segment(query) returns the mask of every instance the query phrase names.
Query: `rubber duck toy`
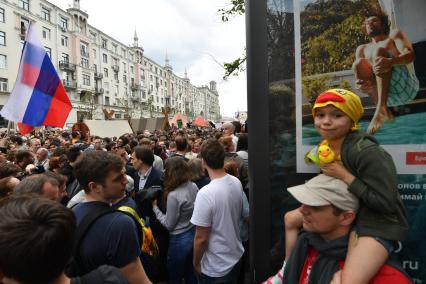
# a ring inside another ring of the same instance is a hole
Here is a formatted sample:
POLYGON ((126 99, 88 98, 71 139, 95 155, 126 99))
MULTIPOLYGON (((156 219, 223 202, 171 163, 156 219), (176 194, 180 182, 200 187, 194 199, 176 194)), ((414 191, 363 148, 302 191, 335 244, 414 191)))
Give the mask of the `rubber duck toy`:
POLYGON ((328 145, 329 144, 323 144, 318 147, 318 157, 322 163, 330 163, 334 161, 335 159, 335 155, 333 151, 328 145))

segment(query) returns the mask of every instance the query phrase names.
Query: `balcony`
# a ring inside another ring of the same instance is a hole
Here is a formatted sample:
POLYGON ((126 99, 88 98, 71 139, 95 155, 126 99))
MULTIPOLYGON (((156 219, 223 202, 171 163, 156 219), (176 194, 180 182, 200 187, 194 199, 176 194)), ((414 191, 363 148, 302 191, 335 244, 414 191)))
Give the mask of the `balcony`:
POLYGON ((63 81, 63 85, 66 90, 73 90, 74 88, 74 91, 77 87, 77 86, 76 82, 74 82, 67 80, 63 80, 62 83, 63 81))
POLYGON ((112 68, 114 72, 118 73, 120 68, 118 65, 112 65, 112 68))
POLYGON ((68 62, 66 61, 60 61, 59 63, 59 67, 62 71, 63 70, 74 72, 76 71, 76 65, 68 62))
POLYGON ((136 91, 141 89, 141 88, 140 84, 132 83, 131 86, 132 91, 136 91))
POLYGON ((101 73, 95 72, 94 75, 95 80, 99 80, 103 79, 103 73, 101 73))
POLYGON ((97 95, 101 95, 104 94, 104 89, 102 88, 96 88, 95 91, 96 96, 97 95))
POLYGON ((135 102, 140 102, 141 100, 140 96, 131 96, 131 100, 135 102))

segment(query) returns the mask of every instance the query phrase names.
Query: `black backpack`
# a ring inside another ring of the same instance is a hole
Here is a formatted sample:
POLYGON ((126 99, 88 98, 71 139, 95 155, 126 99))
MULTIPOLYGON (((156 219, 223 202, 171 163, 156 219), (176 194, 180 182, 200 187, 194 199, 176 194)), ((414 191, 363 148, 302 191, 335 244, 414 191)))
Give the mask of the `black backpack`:
POLYGON ((107 214, 114 212, 120 212, 129 216, 134 220, 138 228, 138 232, 140 244, 143 244, 143 239, 142 228, 140 224, 136 221, 132 215, 126 212, 120 211, 112 207, 105 203, 101 202, 96 202, 99 203, 90 213, 85 216, 77 227, 74 237, 73 250, 72 257, 70 261, 65 270, 67 277, 73 277, 82 276, 90 272, 87 268, 82 265, 81 257, 80 252, 80 248, 82 241, 93 224, 101 217, 107 214))

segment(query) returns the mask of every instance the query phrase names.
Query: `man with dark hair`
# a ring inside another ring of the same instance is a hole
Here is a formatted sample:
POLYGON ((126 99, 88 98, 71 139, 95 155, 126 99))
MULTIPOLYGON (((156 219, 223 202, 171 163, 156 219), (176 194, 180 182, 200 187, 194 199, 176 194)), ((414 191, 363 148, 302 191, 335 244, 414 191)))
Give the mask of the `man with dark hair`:
POLYGON ((57 180, 47 175, 43 174, 36 174, 38 175, 33 175, 22 180, 15 189, 14 192, 18 194, 27 193, 35 193, 39 195, 48 199, 60 202, 59 185, 57 180))
POLYGON ((12 176, 7 176, 9 177, 1 178, 0 181, 0 199, 4 198, 12 194, 14 190, 19 183, 20 182, 19 179, 16 178, 12 176))
POLYGON ((154 150, 154 146, 156 145, 154 141, 150 139, 146 138, 142 138, 139 143, 140 146, 145 146, 149 148, 153 151, 154 155, 154 160, 152 164, 152 166, 161 172, 165 171, 164 170, 164 165, 163 161, 160 156, 155 155, 154 150))
POLYGON ((371 39, 370 43, 359 45, 356 51, 356 58, 353 64, 353 69, 356 77, 357 87, 363 92, 367 93, 376 105, 376 110, 367 131, 368 133, 373 134, 382 126, 384 122, 393 120, 393 115, 388 107, 403 105, 411 101, 416 95, 419 88, 419 82, 415 75, 412 63, 415 58, 413 46, 407 36, 401 31, 397 29, 390 30, 388 16, 378 8, 376 13, 371 15, 365 20, 363 29, 371 39))
POLYGON ((15 158, 15 164, 19 166, 23 172, 24 170, 25 172, 26 167, 31 164, 32 164, 34 159, 32 153, 26 150, 20 150, 16 153, 15 158))
POLYGON ((0 178, 4 178, 9 176, 18 177, 22 170, 18 165, 11 163, 0 163, 0 178))
POLYGON ((68 198, 72 199, 81 189, 80 185, 74 174, 74 166, 78 157, 82 154, 81 150, 77 147, 71 147, 71 148, 67 150, 66 155, 68 160, 62 168, 61 167, 60 173, 65 176, 67 177, 67 184, 66 189, 68 197, 68 198))
MULTIPOLYGON (((186 161, 189 161, 189 159, 185 157, 185 155, 188 149, 188 142, 187 138, 183 135, 177 135, 175 138, 176 148, 176 152, 169 157, 175 157, 177 156, 182 158, 186 161)), ((167 163, 167 160, 166 161, 167 163)))
POLYGON ((136 171, 131 175, 134 180, 135 193, 150 187, 154 185, 162 185, 162 172, 161 172, 153 166, 154 160, 154 156, 153 152, 150 147, 146 146, 136 146, 131 156, 131 161, 136 171))
POLYGON ((6 198, 0 202, 0 236, 0 282, 6 284, 43 284, 48 283, 52 284, 107 283, 124 284, 129 283, 117 268, 107 266, 103 266, 82 277, 69 279, 64 273, 64 269, 71 257, 73 238, 76 226, 74 216, 70 210, 55 202, 30 195, 19 195, 6 198))
MULTIPOLYGON (((97 219, 86 233, 81 242, 79 252, 79 266, 83 273, 90 271, 104 264, 109 264, 118 268, 132 284, 149 282, 139 258, 141 252, 138 233, 138 228, 134 220, 129 216, 121 212, 117 211, 102 216, 97 219)), ((86 194, 86 202, 76 205, 73 209, 77 220, 77 224, 84 224, 85 220, 94 212, 109 206, 112 201, 122 197, 125 191, 125 186, 128 182, 124 171, 124 161, 117 155, 108 152, 100 151, 91 151, 83 154, 78 158, 74 166, 75 175, 86 194)))
POLYGON ((239 222, 241 218, 248 218, 248 216, 243 210, 243 191, 241 183, 237 178, 227 174, 224 169, 224 161, 225 153, 221 144, 216 139, 209 139, 202 144, 201 151, 202 162, 207 170, 211 181, 209 184, 200 189, 196 198, 194 210, 191 221, 196 227, 196 233, 194 241, 194 266, 196 271, 200 274, 199 283, 236 283, 238 276, 240 265, 240 260, 244 251, 240 237, 240 231, 239 222))

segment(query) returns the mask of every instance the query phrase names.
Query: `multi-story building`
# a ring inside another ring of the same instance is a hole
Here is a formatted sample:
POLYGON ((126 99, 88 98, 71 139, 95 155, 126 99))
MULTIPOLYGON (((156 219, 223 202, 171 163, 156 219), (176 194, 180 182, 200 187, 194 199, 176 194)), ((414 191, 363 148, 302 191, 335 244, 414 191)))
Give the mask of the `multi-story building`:
POLYGON ((0 0, 0 107, 6 103, 15 82, 19 65, 20 56, 27 30, 30 24, 36 24, 43 44, 59 74, 73 106, 73 110, 68 121, 73 122, 82 117, 93 119, 104 119, 104 112, 113 113, 113 117, 119 119, 162 116, 162 107, 170 107, 172 114, 180 112, 191 118, 201 115, 210 120, 219 120, 220 114, 216 82, 210 82, 210 87, 197 87, 191 84, 186 72, 184 79, 175 74, 166 54, 164 67, 146 56, 135 31, 134 41, 131 46, 122 43, 95 27, 88 24, 88 13, 80 9, 80 0, 73 0, 73 6, 65 11, 45 0, 0 0))

